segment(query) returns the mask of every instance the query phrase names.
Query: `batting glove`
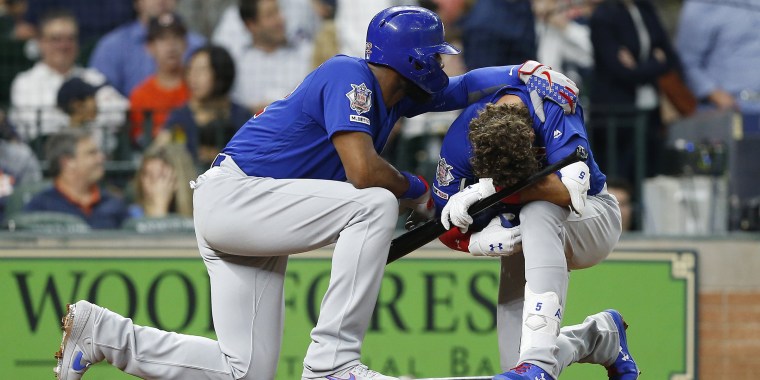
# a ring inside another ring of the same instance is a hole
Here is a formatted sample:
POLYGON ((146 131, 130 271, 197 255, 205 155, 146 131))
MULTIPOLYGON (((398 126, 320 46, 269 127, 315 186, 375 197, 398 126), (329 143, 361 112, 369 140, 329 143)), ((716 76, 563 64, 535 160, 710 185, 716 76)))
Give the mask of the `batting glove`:
POLYGON ((443 226, 448 230, 452 224, 460 228, 461 233, 467 232, 469 225, 473 223, 473 219, 468 212, 469 207, 477 201, 495 193, 496 191, 491 178, 481 178, 477 184, 471 185, 450 197, 441 214, 441 221, 443 226))
POLYGON ((473 233, 470 238, 468 249, 473 256, 509 256, 522 250, 520 225, 514 226, 511 223, 515 218, 514 214, 501 214, 491 220, 487 226, 482 231, 473 233))
POLYGON ((560 177, 562 182, 569 192, 571 199, 571 209, 579 216, 581 216, 586 204, 587 193, 590 187, 590 173, 589 168, 585 162, 576 162, 566 166, 559 170, 560 177))
POLYGON ((565 114, 573 114, 575 111, 579 90, 576 84, 562 73, 553 70, 548 66, 532 60, 528 60, 522 65, 518 71, 520 79, 525 83, 528 89, 535 113, 542 123, 545 121, 545 115, 543 107, 543 100, 546 99, 556 103, 561 106, 565 114))

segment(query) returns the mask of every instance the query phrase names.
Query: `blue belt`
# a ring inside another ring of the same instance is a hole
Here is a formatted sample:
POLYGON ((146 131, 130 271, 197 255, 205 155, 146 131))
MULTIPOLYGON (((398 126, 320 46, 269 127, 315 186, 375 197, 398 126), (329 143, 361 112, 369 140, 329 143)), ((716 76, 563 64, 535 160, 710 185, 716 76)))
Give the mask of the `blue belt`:
POLYGON ((222 154, 218 154, 215 158, 211 166, 212 167, 217 167, 221 165, 221 163, 229 156, 222 154))

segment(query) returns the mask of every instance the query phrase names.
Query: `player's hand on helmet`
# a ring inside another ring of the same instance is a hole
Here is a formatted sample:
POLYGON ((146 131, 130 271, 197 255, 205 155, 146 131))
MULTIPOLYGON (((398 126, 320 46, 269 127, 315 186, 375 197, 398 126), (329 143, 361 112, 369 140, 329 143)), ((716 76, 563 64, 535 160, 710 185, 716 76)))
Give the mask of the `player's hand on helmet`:
POLYGON ((496 191, 491 178, 481 178, 477 184, 471 185, 450 197, 441 214, 441 221, 446 230, 450 229, 452 224, 460 228, 461 233, 467 232, 469 225, 474 222, 468 211, 469 207, 477 201, 491 195, 496 191))
POLYGON ((405 224, 405 228, 409 230, 413 229, 434 217, 435 215, 435 205, 431 195, 430 187, 426 180, 422 176, 418 176, 425 185, 426 189, 424 193, 418 197, 413 199, 400 199, 400 205, 409 209, 412 211, 405 224))
POLYGON ((473 233, 470 237, 468 249, 473 256, 509 256, 522 250, 520 226, 512 223, 515 219, 515 215, 510 213, 505 214, 501 214, 492 219, 486 227, 481 231, 473 233))
POLYGON ((571 209, 579 216, 581 216, 586 204, 587 193, 590 187, 590 174, 589 167, 583 162, 576 162, 562 168, 559 172, 561 177, 562 182, 569 192, 571 200, 571 209))
POLYGON ((518 71, 519 77, 526 85, 528 89, 535 113, 542 122, 546 121, 543 106, 544 98, 556 103, 562 107, 565 114, 573 114, 575 111, 579 90, 576 84, 562 73, 553 70, 548 66, 532 60, 528 60, 522 65, 518 71))

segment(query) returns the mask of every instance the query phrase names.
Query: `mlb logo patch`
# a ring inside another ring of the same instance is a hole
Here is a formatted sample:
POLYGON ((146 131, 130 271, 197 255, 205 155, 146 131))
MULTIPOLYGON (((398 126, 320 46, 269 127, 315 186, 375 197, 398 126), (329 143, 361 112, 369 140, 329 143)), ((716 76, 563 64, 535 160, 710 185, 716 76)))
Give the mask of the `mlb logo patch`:
POLYGON ((436 179, 438 183, 442 186, 447 186, 455 179, 451 171, 453 168, 453 166, 448 164, 445 158, 441 157, 438 162, 436 173, 436 179))
POLYGON ((346 95, 350 101, 350 108, 355 111, 360 115, 367 112, 371 109, 371 99, 372 91, 368 89, 365 83, 361 83, 360 85, 351 84, 352 88, 346 95))

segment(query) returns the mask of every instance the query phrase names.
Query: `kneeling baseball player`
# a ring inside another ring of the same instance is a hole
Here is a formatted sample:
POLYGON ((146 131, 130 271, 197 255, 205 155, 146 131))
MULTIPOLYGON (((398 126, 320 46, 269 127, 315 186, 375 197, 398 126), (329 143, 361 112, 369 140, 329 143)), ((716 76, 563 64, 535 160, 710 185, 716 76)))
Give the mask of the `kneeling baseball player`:
POLYGON ((452 125, 444 139, 433 189, 433 197, 445 228, 449 230, 439 238, 448 247, 475 255, 501 257, 501 272, 497 321, 502 368, 507 371, 493 379, 557 379, 562 370, 573 362, 597 363, 606 366, 611 380, 633 380, 638 378, 639 371, 628 349, 624 322, 619 312, 610 310, 590 316, 581 324, 560 329, 565 307, 570 270, 590 267, 605 259, 618 241, 621 231, 621 218, 617 200, 606 191, 605 176, 594 161, 585 131, 582 108, 575 102, 577 91, 575 84, 564 76, 534 61, 528 61, 524 65, 508 67, 510 82, 496 93, 469 106, 452 125), (542 164, 553 164, 574 151, 580 145, 589 153, 586 162, 576 162, 506 200, 482 220, 473 220, 466 210, 475 202, 494 193, 498 187, 508 187, 536 172, 542 164), (534 98, 547 95, 553 101, 534 108, 534 98), (529 76, 547 78, 546 82, 528 81, 529 76))

